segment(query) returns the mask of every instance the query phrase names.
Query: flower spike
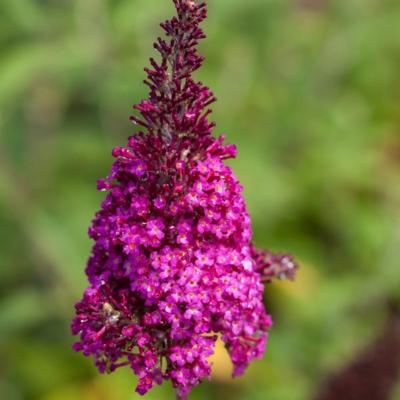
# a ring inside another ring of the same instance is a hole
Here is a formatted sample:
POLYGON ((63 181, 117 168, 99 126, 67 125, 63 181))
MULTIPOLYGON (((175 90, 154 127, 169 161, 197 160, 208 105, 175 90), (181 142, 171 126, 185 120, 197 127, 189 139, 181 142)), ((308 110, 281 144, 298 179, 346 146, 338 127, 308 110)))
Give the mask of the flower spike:
POLYGON ((223 144, 224 136, 216 138, 211 134, 215 125, 208 120, 215 97, 207 87, 193 79, 192 75, 201 65, 204 58, 197 53, 196 46, 205 36, 199 25, 207 16, 205 3, 192 0, 174 0, 178 15, 161 24, 167 39, 158 39, 154 47, 160 54, 160 61, 151 58, 145 83, 150 89, 149 97, 133 107, 137 114, 130 119, 144 130, 130 137, 126 147, 116 147, 112 153, 115 158, 109 177, 98 181, 98 189, 108 192, 89 229, 89 236, 95 241, 86 270, 90 286, 85 290, 82 300, 76 304, 76 316, 72 323, 72 333, 80 337, 73 349, 92 357, 100 372, 110 372, 128 365, 139 379, 136 390, 141 395, 165 380, 171 380, 179 399, 186 399, 192 388, 211 375, 210 359, 218 336, 222 339, 232 360, 234 377, 242 374, 251 361, 262 357, 272 320, 263 306, 264 283, 268 283, 274 278, 293 278, 297 266, 290 257, 257 250, 252 244, 251 223, 242 194, 242 187, 230 168, 223 161, 236 156, 236 146, 223 144))

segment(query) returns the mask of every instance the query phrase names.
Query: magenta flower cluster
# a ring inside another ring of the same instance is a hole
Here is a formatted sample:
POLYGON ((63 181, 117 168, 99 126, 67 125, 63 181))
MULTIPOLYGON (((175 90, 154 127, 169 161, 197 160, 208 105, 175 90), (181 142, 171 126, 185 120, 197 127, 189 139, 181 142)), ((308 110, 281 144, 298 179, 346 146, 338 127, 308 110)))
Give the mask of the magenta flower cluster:
POLYGON ((162 25, 169 40, 158 39, 155 47, 162 57, 159 63, 152 59, 146 83, 150 88, 149 99, 134 107, 142 115, 131 120, 145 129, 129 138, 128 146, 113 149, 115 160, 110 175, 98 183, 99 189, 109 191, 89 230, 89 235, 95 242, 86 270, 90 284, 82 299, 76 306, 76 316, 72 324, 72 333, 81 337, 73 348, 93 358, 100 372, 110 372, 121 366, 130 366, 139 379, 136 391, 143 395, 156 384, 169 379, 176 389, 178 398, 185 398, 193 388, 211 373, 210 359, 218 336, 222 339, 232 360, 234 376, 240 375, 252 360, 262 357, 271 320, 263 305, 264 284, 275 277, 293 278, 296 266, 290 256, 257 251, 251 241, 251 225, 242 194, 242 187, 224 160, 236 156, 235 146, 223 144, 223 136, 217 139, 212 136, 213 123, 208 122, 209 106, 215 99, 210 90, 192 79, 192 74, 204 60, 196 53, 196 44, 205 36, 199 26, 206 16, 206 4, 188 0, 174 0, 178 15, 162 25))

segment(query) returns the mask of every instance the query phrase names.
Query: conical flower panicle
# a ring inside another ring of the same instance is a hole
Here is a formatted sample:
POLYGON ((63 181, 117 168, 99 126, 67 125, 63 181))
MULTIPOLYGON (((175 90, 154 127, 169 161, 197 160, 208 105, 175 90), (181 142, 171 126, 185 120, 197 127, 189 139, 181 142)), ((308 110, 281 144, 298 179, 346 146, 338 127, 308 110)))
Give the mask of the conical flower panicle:
POLYGON ((206 18, 206 5, 189 0, 174 0, 178 16, 162 24, 169 40, 158 39, 155 47, 161 55, 161 62, 152 59, 146 83, 150 88, 150 97, 134 107, 142 115, 131 119, 146 130, 129 138, 127 147, 115 148, 112 155, 116 158, 109 176, 98 183, 99 189, 109 191, 89 230, 89 235, 95 242, 86 270, 90 284, 76 308, 77 315, 72 324, 72 332, 81 338, 74 348, 93 358, 100 372, 110 372, 121 366, 130 366, 139 379, 137 392, 144 395, 155 383, 161 384, 163 380, 171 380, 179 398, 185 398, 192 388, 210 375, 211 369, 208 359, 212 355, 217 335, 221 336, 232 359, 235 376, 240 375, 253 359, 262 357, 271 320, 263 305, 264 283, 275 277, 292 277, 296 266, 289 256, 278 256, 256 250, 251 243, 251 226, 239 182, 223 161, 236 156, 235 146, 223 144, 223 136, 217 139, 212 136, 213 123, 208 121, 209 105, 216 99, 209 90, 190 76, 204 61, 196 52, 196 45, 204 35, 198 24, 206 18))

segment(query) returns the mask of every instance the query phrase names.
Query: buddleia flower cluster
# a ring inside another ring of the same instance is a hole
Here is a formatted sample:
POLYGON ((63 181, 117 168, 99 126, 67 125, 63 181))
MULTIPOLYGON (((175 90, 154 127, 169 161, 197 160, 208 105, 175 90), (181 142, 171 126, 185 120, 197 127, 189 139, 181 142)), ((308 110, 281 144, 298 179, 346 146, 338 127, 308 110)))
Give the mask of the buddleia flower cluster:
POLYGON ((241 375, 252 360, 262 358, 272 321, 263 304, 264 285, 274 278, 293 278, 296 266, 290 255, 276 255, 258 250, 253 246, 250 220, 242 194, 242 186, 224 161, 236 156, 236 146, 224 144, 224 137, 215 138, 212 133, 215 124, 209 121, 210 106, 216 99, 208 88, 191 76, 201 65, 204 58, 197 54, 196 46, 205 36, 199 25, 206 17, 206 5, 192 0, 173 0, 178 15, 160 25, 166 33, 166 39, 159 38, 154 46, 160 55, 160 61, 151 58, 145 83, 150 89, 149 97, 133 107, 138 113, 130 118, 139 128, 125 146, 113 149, 114 162, 108 178, 98 181, 98 188, 108 192, 89 229, 89 236, 95 242, 86 270, 90 286, 85 290, 82 300, 76 304, 76 316, 72 323, 72 333, 80 337, 73 349, 92 357, 100 372, 110 372, 127 365, 138 378, 137 392, 142 395, 165 380, 171 381, 179 399, 185 399, 193 387, 211 375, 210 357, 213 353, 217 338, 223 341, 233 363, 233 376, 241 375))

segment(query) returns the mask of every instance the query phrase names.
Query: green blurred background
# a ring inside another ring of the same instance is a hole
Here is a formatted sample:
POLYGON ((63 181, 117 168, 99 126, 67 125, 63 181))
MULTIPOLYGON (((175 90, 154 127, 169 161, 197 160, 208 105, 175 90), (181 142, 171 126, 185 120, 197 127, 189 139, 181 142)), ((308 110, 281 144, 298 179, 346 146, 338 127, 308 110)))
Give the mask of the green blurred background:
MULTIPOLYGON (((216 133, 226 132, 228 141, 238 144, 239 157, 231 164, 244 185, 257 244, 278 251, 290 250, 302 264, 297 283, 283 283, 267 289, 266 303, 276 322, 264 360, 254 363, 243 378, 233 381, 229 377, 231 367, 222 350, 217 351, 214 380, 194 390, 190 400, 311 400, 326 377, 352 360, 380 331, 385 323, 388 301, 400 302, 400 2, 396 0, 209 0, 209 20, 204 25, 209 39, 200 45, 208 60, 196 76, 210 86, 219 98, 213 117, 218 124, 216 133)), ((96 192, 95 181, 109 172, 112 146, 123 145, 134 129, 128 119, 132 105, 147 95, 142 68, 153 54, 152 43, 161 32, 158 23, 174 13, 170 0, 0 0, 0 397, 5 400, 127 400, 140 398, 134 393, 135 379, 129 370, 101 377, 81 354, 72 353, 69 326, 75 304, 87 282, 83 270, 92 245, 85 232, 104 194, 96 192)), ((172 389, 166 385, 151 392, 146 399, 173 399, 172 389)), ((400 399, 400 384, 394 399, 400 399)))

